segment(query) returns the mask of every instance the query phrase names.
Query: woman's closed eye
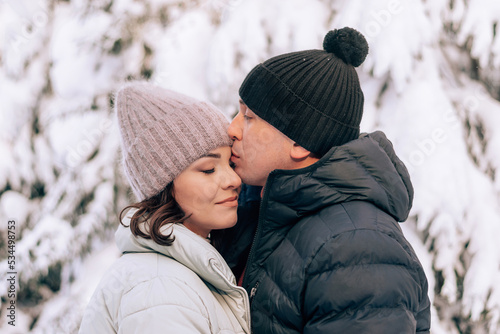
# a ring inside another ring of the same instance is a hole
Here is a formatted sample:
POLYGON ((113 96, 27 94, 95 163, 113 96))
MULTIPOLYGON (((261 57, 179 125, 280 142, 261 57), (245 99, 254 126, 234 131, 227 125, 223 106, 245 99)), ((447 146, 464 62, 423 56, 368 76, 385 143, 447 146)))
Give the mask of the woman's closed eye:
POLYGON ((211 168, 213 169, 202 170, 203 173, 207 174, 211 174, 215 172, 215 168, 211 168))

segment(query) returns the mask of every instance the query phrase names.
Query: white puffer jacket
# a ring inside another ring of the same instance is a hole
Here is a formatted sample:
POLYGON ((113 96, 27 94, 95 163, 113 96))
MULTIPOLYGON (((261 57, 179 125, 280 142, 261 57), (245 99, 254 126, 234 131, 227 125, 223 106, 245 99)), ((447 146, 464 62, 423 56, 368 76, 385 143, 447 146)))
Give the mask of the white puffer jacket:
MULTIPOLYGON (((219 253, 204 239, 183 226, 177 224, 172 227, 175 240, 171 246, 161 246, 150 240, 134 237, 129 229, 120 225, 115 235, 117 246, 123 254, 105 274, 87 307, 80 328, 80 333, 84 334, 127 333, 177 333, 181 334, 202 333, 250 333, 250 319, 248 295, 244 289, 236 285, 235 277, 219 253)), ((127 219, 123 222, 129 226, 127 219)), ((134 212, 130 211, 128 217, 134 212)))

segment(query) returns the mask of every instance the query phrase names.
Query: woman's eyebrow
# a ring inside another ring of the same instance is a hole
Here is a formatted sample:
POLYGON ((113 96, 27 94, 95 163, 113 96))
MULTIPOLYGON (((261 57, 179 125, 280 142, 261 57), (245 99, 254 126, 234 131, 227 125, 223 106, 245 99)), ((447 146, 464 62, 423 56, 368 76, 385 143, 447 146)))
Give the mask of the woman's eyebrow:
POLYGON ((202 158, 206 157, 211 158, 220 159, 221 157, 221 155, 217 153, 207 153, 206 155, 202 156, 202 158))
POLYGON ((239 104, 246 106, 246 105, 242 99, 240 97, 239 102, 239 104))

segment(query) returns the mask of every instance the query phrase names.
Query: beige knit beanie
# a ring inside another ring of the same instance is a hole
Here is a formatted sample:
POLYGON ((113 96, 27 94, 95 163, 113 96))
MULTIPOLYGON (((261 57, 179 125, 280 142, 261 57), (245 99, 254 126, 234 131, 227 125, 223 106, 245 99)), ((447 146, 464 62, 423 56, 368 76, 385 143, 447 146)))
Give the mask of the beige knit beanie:
POLYGON ((115 98, 115 105, 121 137, 121 141, 124 171, 134 193, 139 201, 149 198, 159 193, 169 183, 193 162, 210 151, 222 146, 230 146, 232 142, 227 133, 229 122, 219 110, 211 104, 147 83, 133 83, 125 86, 118 91, 115 98))

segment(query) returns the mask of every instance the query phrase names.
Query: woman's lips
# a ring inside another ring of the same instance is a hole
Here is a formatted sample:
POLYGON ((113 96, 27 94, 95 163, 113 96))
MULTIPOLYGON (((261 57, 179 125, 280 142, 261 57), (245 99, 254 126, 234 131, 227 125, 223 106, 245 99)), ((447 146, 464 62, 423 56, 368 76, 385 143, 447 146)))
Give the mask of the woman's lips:
POLYGON ((238 205, 238 200, 237 202, 238 197, 237 196, 234 196, 227 198, 225 200, 215 203, 217 204, 230 207, 234 207, 238 205))

